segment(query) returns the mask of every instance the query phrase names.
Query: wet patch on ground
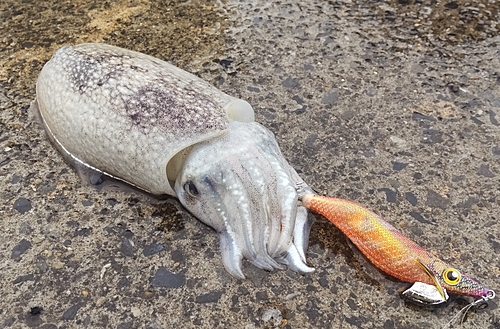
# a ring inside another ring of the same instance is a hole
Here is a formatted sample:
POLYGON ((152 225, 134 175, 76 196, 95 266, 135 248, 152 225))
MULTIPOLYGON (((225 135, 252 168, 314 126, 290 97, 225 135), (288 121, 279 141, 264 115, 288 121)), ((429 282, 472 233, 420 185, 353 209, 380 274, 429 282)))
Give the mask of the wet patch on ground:
POLYGON ((455 44, 474 41, 481 41, 498 35, 500 31, 500 5, 497 1, 481 0, 436 1, 432 0, 423 1, 413 0, 395 0, 387 2, 372 2, 372 7, 377 13, 377 21, 384 19, 393 31, 387 30, 388 34, 395 37, 417 39, 424 43, 442 42, 446 44, 455 44))
POLYGON ((0 40, 0 49, 2 56, 0 63, 0 81, 8 82, 11 86, 16 83, 20 91, 22 85, 32 86, 43 64, 49 59, 53 52, 64 45, 88 42, 103 42, 124 47, 134 44, 134 49, 171 62, 179 66, 194 65, 218 55, 225 44, 224 31, 227 27, 227 17, 223 10, 216 2, 206 1, 156 1, 139 0, 135 1, 76 2, 68 3, 46 1, 42 3, 29 1, 22 2, 8 1, 0 7, 2 33, 0 40))

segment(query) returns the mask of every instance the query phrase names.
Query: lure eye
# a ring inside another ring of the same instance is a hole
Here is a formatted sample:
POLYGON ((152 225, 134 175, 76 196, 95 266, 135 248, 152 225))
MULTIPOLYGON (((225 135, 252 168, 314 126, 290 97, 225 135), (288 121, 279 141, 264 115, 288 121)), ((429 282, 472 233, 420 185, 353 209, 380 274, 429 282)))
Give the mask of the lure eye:
POLYGON ((184 185, 184 190, 190 195, 194 197, 198 196, 199 194, 199 192, 195 185, 192 181, 187 181, 184 185))
POLYGON ((456 285, 460 282, 461 278, 461 274, 456 269, 452 268, 445 269, 442 275, 443 280, 449 285, 453 285, 452 286, 456 285))

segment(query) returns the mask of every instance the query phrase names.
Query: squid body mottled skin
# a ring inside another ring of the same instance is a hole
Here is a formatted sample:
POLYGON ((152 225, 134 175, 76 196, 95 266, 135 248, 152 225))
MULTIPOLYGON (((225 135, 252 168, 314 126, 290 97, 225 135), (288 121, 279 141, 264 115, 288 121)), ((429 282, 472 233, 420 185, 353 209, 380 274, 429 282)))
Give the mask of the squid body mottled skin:
POLYGON ((37 108, 50 139, 62 153, 81 165, 116 178, 156 195, 166 194, 176 196, 185 207, 199 219, 220 233, 220 244, 224 266, 235 277, 244 278, 241 267, 243 257, 258 267, 267 270, 282 269, 286 265, 293 270, 303 274, 314 270, 306 265, 305 255, 311 223, 306 209, 299 203, 299 195, 305 191, 312 192, 283 157, 272 133, 254 121, 254 111, 247 102, 227 95, 201 79, 168 63, 147 55, 104 44, 81 44, 60 48, 44 67, 37 79, 35 108, 37 108))

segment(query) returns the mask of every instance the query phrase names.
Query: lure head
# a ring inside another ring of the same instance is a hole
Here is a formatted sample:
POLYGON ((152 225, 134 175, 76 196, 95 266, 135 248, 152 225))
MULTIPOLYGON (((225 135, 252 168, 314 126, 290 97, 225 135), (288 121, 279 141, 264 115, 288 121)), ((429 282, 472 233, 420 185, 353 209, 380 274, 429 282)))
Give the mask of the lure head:
POLYGON ((462 274, 456 269, 451 267, 448 267, 440 272, 439 279, 441 284, 443 288, 452 293, 471 296, 477 299, 482 297, 486 297, 493 291, 487 288, 477 281, 467 276, 462 274))
POLYGON ((283 268, 282 263, 299 272, 309 272, 313 270, 305 264, 304 248, 307 244, 309 232, 307 211, 299 205, 297 187, 302 181, 282 156, 275 139, 271 132, 255 122, 232 122, 226 133, 213 139, 194 145, 187 156, 176 179, 174 189, 181 203, 196 217, 220 233, 222 258, 226 268, 233 276, 243 278, 241 270, 241 261, 243 257, 247 259, 257 267, 270 270, 283 268))
POLYGON ((489 299, 493 298, 495 294, 493 290, 487 288, 476 280, 469 277, 463 274, 458 270, 446 264, 438 259, 434 259, 430 264, 422 264, 434 283, 436 287, 439 291, 445 290, 452 293, 469 296, 473 297, 477 299, 485 298, 489 299))
POLYGON ((448 266, 440 260, 429 254, 433 259, 427 266, 419 260, 416 261, 423 269, 430 279, 425 282, 416 282, 408 289, 401 294, 413 302, 429 305, 435 305, 443 303, 447 301, 449 297, 447 292, 474 297, 476 301, 475 303, 492 299, 495 297, 495 292, 485 287, 475 280, 462 274, 456 269, 448 266))

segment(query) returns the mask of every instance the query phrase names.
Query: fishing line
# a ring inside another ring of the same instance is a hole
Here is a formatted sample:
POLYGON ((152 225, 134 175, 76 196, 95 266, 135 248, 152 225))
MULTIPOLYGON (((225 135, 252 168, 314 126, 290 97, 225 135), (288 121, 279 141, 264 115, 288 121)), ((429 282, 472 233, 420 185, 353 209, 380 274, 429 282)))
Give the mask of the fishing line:
POLYGON ((441 328, 444 329, 449 328, 450 325, 461 315, 460 322, 461 325, 464 322, 467 312, 473 307, 481 305, 487 303, 487 301, 492 299, 495 297, 495 293, 493 290, 489 290, 486 296, 481 297, 481 298, 476 300, 462 308, 444 327, 441 328))

